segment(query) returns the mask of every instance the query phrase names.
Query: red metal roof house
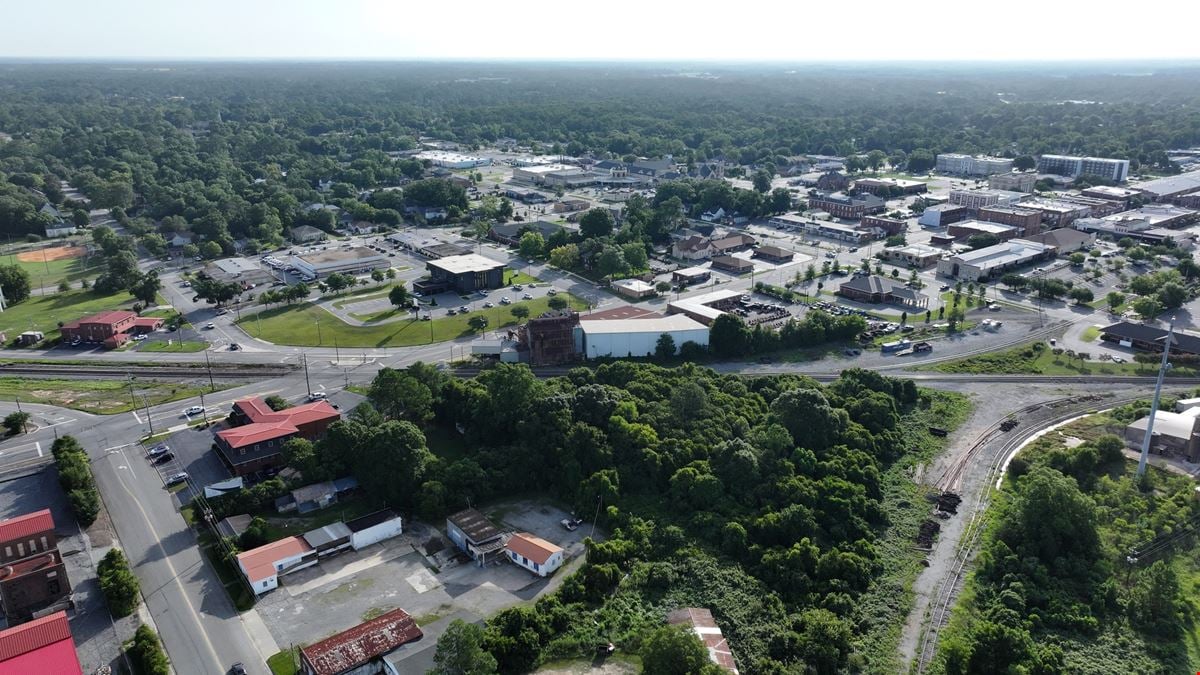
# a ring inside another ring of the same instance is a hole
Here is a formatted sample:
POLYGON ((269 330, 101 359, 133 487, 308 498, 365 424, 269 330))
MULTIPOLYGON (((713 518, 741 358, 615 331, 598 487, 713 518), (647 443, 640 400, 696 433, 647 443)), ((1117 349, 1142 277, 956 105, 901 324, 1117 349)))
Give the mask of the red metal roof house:
POLYGON ((423 637, 423 633, 413 618, 402 609, 396 609, 312 645, 301 648, 301 674, 306 675, 340 675, 348 673, 367 675, 394 671, 385 669, 382 658, 402 645, 419 640, 423 637), (369 667, 375 663, 378 667, 369 667))
POLYGON ((0 632, 0 675, 27 675, 34 673, 41 675, 81 675, 82 671, 73 640, 66 612, 59 612, 0 632))
POLYGON ((298 436, 312 440, 321 437, 330 425, 341 416, 326 400, 277 411, 272 410, 260 396, 235 402, 229 421, 231 428, 216 433, 216 444, 223 459, 235 475, 242 476, 278 466, 282 463, 281 446, 290 438, 298 436))
POLYGON ((84 342, 99 342, 110 348, 114 348, 124 343, 134 334, 152 332, 163 325, 164 319, 156 317, 139 317, 135 312, 124 310, 111 310, 80 318, 65 324, 59 329, 63 339, 69 342, 78 339, 84 342))

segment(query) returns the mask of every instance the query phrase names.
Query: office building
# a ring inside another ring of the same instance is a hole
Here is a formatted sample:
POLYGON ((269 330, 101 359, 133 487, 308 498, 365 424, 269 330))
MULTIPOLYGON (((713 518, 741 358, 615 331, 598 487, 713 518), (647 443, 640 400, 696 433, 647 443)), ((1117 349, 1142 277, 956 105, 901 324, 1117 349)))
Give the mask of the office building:
POLYGON ((824 211, 837 218, 857 220, 866 215, 883 212, 886 207, 885 202, 878 197, 869 194, 852 196, 842 193, 829 193, 815 192, 810 194, 808 201, 809 209, 814 210, 824 211))
POLYGON ((430 273, 430 278, 417 281, 412 285, 416 291, 427 294, 451 290, 464 294, 479 290, 500 288, 504 283, 505 263, 476 254, 451 256, 427 262, 427 269, 430 273))
POLYGON ((1006 173, 1012 170, 1013 164, 1013 159, 984 156, 974 156, 957 153, 943 153, 936 156, 936 170, 942 173, 961 175, 986 176, 1001 173, 1006 173))
POLYGON ((1037 176, 1035 172, 1011 172, 995 174, 988 177, 988 187, 991 189, 1027 193, 1033 193, 1037 180, 1037 176))
POLYGON ((1129 161, 1119 159, 1054 155, 1042 155, 1038 160, 1038 172, 1074 178, 1078 178, 1085 175, 1098 177, 1119 182, 1123 182, 1127 179, 1129 170, 1129 161))
POLYGON ((348 249, 333 249, 292 256, 292 264, 305 276, 315 278, 335 273, 353 273, 366 272, 378 268, 386 268, 390 266, 385 255, 364 247, 356 247, 348 249))
POLYGON ((927 207, 918 219, 918 223, 923 227, 938 228, 969 218, 971 211, 968 207, 959 205, 946 203, 927 207))
POLYGON ((1055 253, 1054 246, 1021 239, 1013 239, 996 245, 945 257, 938 262, 937 275, 968 281, 986 281, 999 278, 1004 272, 1017 267, 1053 257, 1055 253))
POLYGON ((1007 241, 1023 234, 1021 228, 994 222, 987 222, 976 220, 968 220, 950 225, 947 230, 948 234, 957 240, 965 241, 976 235, 991 235, 1002 241, 1007 241))
POLYGON ((1035 234, 1041 231, 1042 213, 1037 210, 1020 207, 1004 206, 992 206, 980 209, 978 215, 979 220, 988 222, 1004 224, 1022 229, 1024 234, 1035 234))

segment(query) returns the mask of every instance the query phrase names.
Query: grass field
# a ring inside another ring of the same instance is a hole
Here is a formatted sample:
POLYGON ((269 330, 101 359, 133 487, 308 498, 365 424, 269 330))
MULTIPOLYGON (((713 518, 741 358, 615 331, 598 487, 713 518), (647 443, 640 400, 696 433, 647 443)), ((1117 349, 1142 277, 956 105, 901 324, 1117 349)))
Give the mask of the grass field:
POLYGON ((58 323, 71 321, 87 315, 106 310, 130 309, 136 301, 128 293, 123 291, 110 295, 99 295, 89 290, 77 290, 46 296, 37 296, 7 307, 0 315, 0 331, 7 332, 11 340, 23 331, 34 330, 44 332, 47 339, 58 338, 58 323))
MULTIPOLYGON (((23 402, 45 404, 70 408, 94 414, 114 414, 126 412, 134 408, 127 380, 115 380, 40 379, 12 377, 0 377, 0 400, 19 400, 23 402)), ((142 395, 150 406, 196 396, 202 392, 207 393, 207 387, 169 382, 146 380, 137 380, 134 384, 138 407, 143 406, 142 395)), ((225 384, 220 388, 229 388, 235 384, 225 384)))
MULTIPOLYGON (((1031 344, 1011 349, 915 368, 919 370, 931 370, 949 373, 980 374, 1032 374, 1074 376, 1108 375, 1121 376, 1154 376, 1158 370, 1156 365, 1132 362, 1120 363, 1097 361, 1083 361, 1068 358, 1066 354, 1055 355, 1049 347, 1037 352, 1031 344)), ((1195 377, 1200 371, 1200 367, 1188 364, 1181 364, 1168 371, 1168 377, 1195 377)))
POLYGON ((137 350, 143 352, 172 352, 191 353, 203 351, 208 347, 208 343, 201 341, 175 341, 170 345, 165 341, 160 341, 156 340, 143 343, 137 350))
POLYGON ((1094 342, 1100 337, 1100 329, 1094 326, 1090 326, 1085 329, 1081 335, 1081 339, 1086 342, 1094 342))
MULTIPOLYGON (((518 323, 509 310, 520 304, 529 308, 531 316, 535 317, 549 309, 547 296, 536 299, 488 309, 481 309, 468 314, 423 321, 413 319, 370 326, 352 326, 311 303, 293 306, 282 306, 262 311, 257 316, 245 316, 237 323, 252 336, 272 343, 302 346, 333 346, 335 342, 341 347, 387 347, 421 345, 445 341, 474 334, 468 324, 471 317, 484 315, 488 320, 488 331, 518 323)), ((574 308, 583 310, 586 306, 583 300, 561 293, 558 297, 567 297, 574 308)))
POLYGON ((268 658, 267 663, 272 675, 295 675, 298 671, 295 664, 295 658, 293 650, 289 649, 280 652, 268 658))
POLYGON ((85 278, 93 278, 99 275, 104 268, 97 263, 102 259, 97 255, 90 258, 72 258, 56 260, 49 260, 44 263, 40 260, 32 261, 25 261, 17 260, 15 255, 4 255, 0 260, 4 264, 15 264, 28 272, 31 277, 31 286, 35 289, 42 287, 56 287, 61 281, 65 280, 71 283, 73 287, 78 288, 78 280, 85 278))

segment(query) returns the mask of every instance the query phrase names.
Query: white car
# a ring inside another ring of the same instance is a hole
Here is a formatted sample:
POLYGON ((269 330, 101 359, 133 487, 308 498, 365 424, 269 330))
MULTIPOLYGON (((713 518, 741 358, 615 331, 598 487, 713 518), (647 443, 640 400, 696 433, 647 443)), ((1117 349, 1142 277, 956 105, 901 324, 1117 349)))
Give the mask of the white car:
POLYGON ((211 322, 210 322, 205 325, 205 329, 213 329, 215 328, 215 324, 211 322))
POLYGON ((501 298, 500 302, 502 305, 506 305, 511 304, 511 300, 506 296, 501 298))
POLYGON ((188 416, 196 415, 201 414, 205 411, 205 408, 197 405, 198 406, 192 406, 185 409, 184 414, 188 416))
POLYGON ((148 336, 144 334, 138 334, 131 337, 135 341, 143 341, 149 338, 148 337, 148 336))
POLYGON ((308 399, 309 402, 314 402, 323 400, 327 399, 327 394, 323 392, 313 392, 309 394, 308 399))

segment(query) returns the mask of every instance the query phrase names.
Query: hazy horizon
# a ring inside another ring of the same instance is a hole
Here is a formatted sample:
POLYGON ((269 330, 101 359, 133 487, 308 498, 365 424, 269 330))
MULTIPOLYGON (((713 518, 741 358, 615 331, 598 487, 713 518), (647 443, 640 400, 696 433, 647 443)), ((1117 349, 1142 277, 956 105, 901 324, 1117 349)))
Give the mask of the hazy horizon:
POLYGON ((1200 60, 1200 45, 1188 40, 1168 39, 1154 11, 1129 12, 1118 23, 1101 11, 1081 12, 1073 4, 1014 0, 1001 9, 977 8, 948 0, 930 0, 917 6, 865 0, 847 12, 842 7, 781 5, 759 0, 732 6, 694 2, 685 9, 626 0, 613 0, 599 8, 568 7, 542 0, 498 6, 479 0, 464 0, 451 4, 355 0, 333 3, 311 0, 246 2, 164 3, 147 0, 116 0, 106 3, 64 0, 56 5, 53 40, 45 32, 18 29, 45 23, 45 8, 29 2, 7 7, 6 28, 0 28, 0 59, 7 61, 348 61, 703 63, 1016 63, 1125 62, 1114 53, 1136 52, 1136 62, 1183 62, 1200 60))

